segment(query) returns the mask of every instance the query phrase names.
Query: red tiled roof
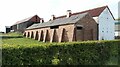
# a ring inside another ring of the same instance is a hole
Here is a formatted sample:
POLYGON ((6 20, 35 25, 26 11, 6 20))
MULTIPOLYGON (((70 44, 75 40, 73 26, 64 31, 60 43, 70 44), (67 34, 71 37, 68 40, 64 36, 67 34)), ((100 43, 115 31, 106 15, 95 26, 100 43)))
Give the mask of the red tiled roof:
MULTIPOLYGON (((100 7, 88 10, 80 12, 74 13, 71 14, 74 15, 81 14, 87 12, 93 17, 96 17, 100 15, 105 8, 108 8, 108 6, 102 6, 104 7, 100 7)), ((65 15, 57 17, 56 18, 56 19, 61 18, 63 18, 67 16, 65 15)))

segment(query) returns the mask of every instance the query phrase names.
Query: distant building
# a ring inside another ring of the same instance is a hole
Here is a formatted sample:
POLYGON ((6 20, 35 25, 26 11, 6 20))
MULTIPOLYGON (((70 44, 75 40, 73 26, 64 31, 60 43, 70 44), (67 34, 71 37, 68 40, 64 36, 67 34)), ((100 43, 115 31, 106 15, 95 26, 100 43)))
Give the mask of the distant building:
POLYGON ((120 40, 120 21, 115 21, 115 36, 117 40, 119 38, 120 40))
POLYGON ((23 33, 26 29, 27 28, 32 25, 40 22, 40 17, 36 15, 33 16, 28 18, 27 18, 17 22, 13 25, 11 26, 11 30, 14 31, 22 32, 23 33))
POLYGON ((9 33, 11 31, 11 27, 9 26, 5 26, 6 30, 6 33, 9 33))

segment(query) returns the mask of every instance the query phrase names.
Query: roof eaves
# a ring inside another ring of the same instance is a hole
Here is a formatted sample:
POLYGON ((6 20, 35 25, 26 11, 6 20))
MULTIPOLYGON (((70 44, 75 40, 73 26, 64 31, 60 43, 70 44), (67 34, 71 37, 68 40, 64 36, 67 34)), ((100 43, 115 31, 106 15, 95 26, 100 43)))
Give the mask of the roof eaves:
MULTIPOLYGON (((43 26, 45 27, 41 27, 33 28, 28 28, 25 30, 30 30, 43 28, 49 27, 51 26, 43 26)), ((75 23, 70 23, 66 24, 56 25, 56 26, 66 25, 73 24, 75 23)), ((51 25, 54 26, 55 26, 55 25, 51 25)))
POLYGON ((114 16, 113 15, 108 6, 107 7, 113 18, 115 20, 114 16))

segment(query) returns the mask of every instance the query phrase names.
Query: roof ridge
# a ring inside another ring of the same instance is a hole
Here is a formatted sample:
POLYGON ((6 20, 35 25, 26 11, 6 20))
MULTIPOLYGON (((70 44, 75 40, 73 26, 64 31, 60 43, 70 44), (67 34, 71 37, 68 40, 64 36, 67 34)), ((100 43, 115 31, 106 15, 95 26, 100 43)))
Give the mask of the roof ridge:
POLYGON ((37 16, 37 14, 32 16, 31 16, 24 19, 18 21, 14 24, 12 25, 15 25, 21 23, 21 22, 26 20, 30 20, 32 17, 37 16))
MULTIPOLYGON (((87 9, 89 10, 100 9, 98 8, 108 7, 107 4, 106 6, 102 6, 93 8, 87 9)), ((87 11, 86 9, 85 11, 87 11)))
MULTIPOLYGON (((94 10, 102 8, 104 8, 109 7, 107 5, 105 6, 103 6, 90 9, 79 12, 72 13, 72 15, 80 14, 83 13, 94 10)), ((64 15, 56 17, 56 19, 66 17, 66 15, 64 15)))

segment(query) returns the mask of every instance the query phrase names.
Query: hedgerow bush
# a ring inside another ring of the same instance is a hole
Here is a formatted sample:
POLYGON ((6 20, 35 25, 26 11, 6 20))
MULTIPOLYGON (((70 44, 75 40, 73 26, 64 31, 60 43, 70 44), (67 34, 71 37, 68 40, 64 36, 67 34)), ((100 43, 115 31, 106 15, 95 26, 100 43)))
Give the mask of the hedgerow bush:
POLYGON ((33 45, 27 45, 23 46, 19 45, 10 47, 10 44, 8 47, 5 45, 3 46, 2 53, 2 64, 5 65, 52 65, 50 64, 55 65, 103 65, 107 63, 113 55, 114 56, 118 58, 118 45, 120 45, 120 41, 119 40, 115 40, 113 41, 96 41, 80 42, 76 42, 60 43, 50 43, 46 45, 42 44, 41 45, 37 45, 31 46, 33 45), (44 46, 41 46, 42 45, 44 46))

